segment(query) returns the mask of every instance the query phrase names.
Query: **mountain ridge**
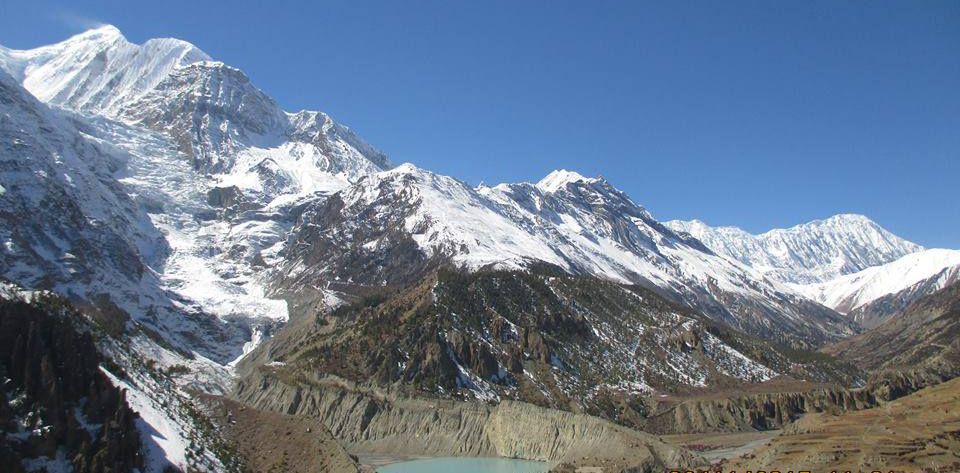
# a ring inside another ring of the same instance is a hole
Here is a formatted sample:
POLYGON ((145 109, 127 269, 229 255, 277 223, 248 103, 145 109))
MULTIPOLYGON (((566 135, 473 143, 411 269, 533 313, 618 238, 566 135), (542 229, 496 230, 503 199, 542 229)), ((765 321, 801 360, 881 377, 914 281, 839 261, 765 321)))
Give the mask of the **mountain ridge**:
POLYGON ((838 318, 825 309, 808 306, 787 289, 762 278, 744 266, 711 253, 695 240, 682 238, 655 220, 645 209, 605 181, 575 179, 547 192, 527 183, 472 188, 462 182, 405 164, 392 170, 366 177, 330 198, 307 205, 294 230, 282 274, 288 289, 314 282, 353 281, 365 284, 391 284, 389 274, 403 274, 396 265, 420 266, 432 258, 452 261, 470 268, 521 269, 535 261, 553 264, 573 274, 587 274, 627 284, 640 284, 711 313, 715 317, 740 329, 756 328, 777 337, 785 336, 762 321, 768 317, 777 321, 775 325, 801 331, 812 340, 822 340, 850 332, 838 318), (347 255, 354 265, 351 269, 336 262, 347 255), (738 313, 727 310, 723 304, 737 305, 738 313))
POLYGON ((889 262, 904 255, 922 250, 921 246, 903 239, 891 233, 865 216, 857 214, 838 214, 830 217, 801 224, 785 229, 773 229, 758 235, 751 234, 737 227, 712 227, 698 220, 686 221, 674 220, 665 223, 671 228, 688 233, 704 242, 712 250, 741 262, 781 282, 796 284, 808 284, 825 281, 835 277, 889 262))

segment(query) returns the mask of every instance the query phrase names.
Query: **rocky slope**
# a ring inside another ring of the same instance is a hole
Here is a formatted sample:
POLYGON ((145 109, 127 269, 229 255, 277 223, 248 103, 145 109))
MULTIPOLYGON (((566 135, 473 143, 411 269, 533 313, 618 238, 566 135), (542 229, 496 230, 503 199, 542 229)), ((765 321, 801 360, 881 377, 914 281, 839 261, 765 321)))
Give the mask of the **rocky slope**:
POLYGON ((920 246, 896 236, 862 215, 850 214, 841 214, 826 219, 813 221, 786 229, 775 229, 759 235, 754 235, 736 227, 712 227, 698 220, 666 222, 666 226, 689 234, 701 241, 713 251, 741 262, 778 281, 794 284, 810 284, 824 282, 839 276, 852 273, 890 262, 908 254, 923 250, 920 246))
POLYGON ((355 459, 351 457, 330 433, 325 426, 314 417, 288 415, 283 413, 264 411, 219 397, 203 397, 204 410, 218 426, 219 431, 243 460, 244 466, 248 471, 258 472, 311 473, 319 472, 332 473, 359 473, 359 468, 355 459))
POLYGON ((956 283, 933 294, 921 297, 877 327, 859 335, 824 348, 824 352, 870 371, 863 386, 851 389, 834 386, 819 386, 801 387, 772 385, 767 387, 759 385, 752 389, 761 391, 726 394, 721 389, 706 395, 679 396, 661 401, 660 405, 650 405, 650 414, 642 426, 645 430, 666 433, 681 433, 780 428, 806 414, 825 412, 842 412, 871 408, 960 376, 960 345, 957 334, 960 323, 960 285, 956 283))
POLYGON ((857 370, 823 355, 813 356, 757 340, 666 300, 654 292, 636 286, 628 287, 588 276, 569 276, 557 268, 543 267, 525 271, 483 270, 471 272, 445 267, 399 292, 368 296, 360 302, 302 320, 286 328, 247 357, 240 367, 270 364, 290 376, 321 374, 397 390, 413 396, 494 401, 514 399, 566 410, 584 411, 630 425, 645 414, 641 398, 655 392, 667 392, 688 387, 714 387, 747 382, 761 382, 781 375, 813 380, 845 382, 856 378, 857 370))
POLYGON ((905 369, 886 370, 874 373, 861 387, 852 388, 826 384, 804 383, 782 380, 756 385, 745 385, 738 389, 718 389, 705 392, 648 399, 649 415, 635 426, 644 431, 662 434, 686 434, 724 432, 742 432, 781 429, 809 414, 825 413, 832 414, 874 408, 926 388, 938 385, 960 375, 960 359, 952 353, 945 357, 938 357, 935 362, 905 369))
POLYGON ((0 376, 4 381, 0 389, 0 470, 12 473, 32 471, 71 471, 82 473, 134 471, 144 466, 137 416, 128 405, 123 394, 100 370, 99 365, 102 361, 90 333, 83 328, 84 321, 71 319, 80 316, 51 298, 31 303, 13 300, 0 300, 0 376))
POLYGON ((877 327, 862 334, 827 347, 825 351, 871 370, 898 369, 915 369, 928 366, 943 366, 948 369, 953 365, 954 376, 960 374, 960 283, 955 283, 945 288, 918 299, 877 327))
POLYGON ((3 221, 0 237, 4 246, 0 256, 0 275, 29 287, 41 287, 80 297, 121 291, 137 284, 147 274, 146 261, 161 257, 168 249, 143 211, 111 175, 124 165, 121 159, 84 135, 82 125, 40 103, 8 75, 0 71, 0 133, 3 137, 0 156, 0 177, 3 187, 0 193, 0 217, 3 221), (107 287, 106 279, 114 280, 112 289, 107 287))

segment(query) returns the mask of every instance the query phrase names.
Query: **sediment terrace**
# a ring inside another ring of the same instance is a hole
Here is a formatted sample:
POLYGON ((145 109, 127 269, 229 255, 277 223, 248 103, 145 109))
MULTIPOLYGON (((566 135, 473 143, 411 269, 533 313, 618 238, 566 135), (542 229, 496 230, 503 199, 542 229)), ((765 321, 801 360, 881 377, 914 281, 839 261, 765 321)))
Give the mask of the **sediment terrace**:
POLYGON ((651 471, 680 466, 689 467, 706 465, 703 459, 682 448, 668 445, 652 435, 632 430, 595 417, 549 409, 514 401, 503 401, 496 405, 453 401, 403 398, 333 380, 320 380, 308 383, 286 383, 266 369, 256 370, 240 382, 232 395, 235 399, 259 409, 319 419, 348 450, 357 454, 392 454, 432 456, 499 456, 544 461, 559 465, 584 466, 603 466, 615 471, 651 471))

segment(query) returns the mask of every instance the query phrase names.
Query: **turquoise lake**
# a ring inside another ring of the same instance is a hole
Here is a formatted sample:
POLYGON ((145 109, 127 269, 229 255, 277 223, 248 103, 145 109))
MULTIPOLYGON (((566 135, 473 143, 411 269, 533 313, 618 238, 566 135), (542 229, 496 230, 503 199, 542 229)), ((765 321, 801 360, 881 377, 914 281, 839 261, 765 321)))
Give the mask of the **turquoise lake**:
POLYGON ((422 459, 391 464, 376 468, 378 473, 449 473, 453 472, 460 473, 546 473, 551 465, 543 462, 500 458, 440 458, 422 459))

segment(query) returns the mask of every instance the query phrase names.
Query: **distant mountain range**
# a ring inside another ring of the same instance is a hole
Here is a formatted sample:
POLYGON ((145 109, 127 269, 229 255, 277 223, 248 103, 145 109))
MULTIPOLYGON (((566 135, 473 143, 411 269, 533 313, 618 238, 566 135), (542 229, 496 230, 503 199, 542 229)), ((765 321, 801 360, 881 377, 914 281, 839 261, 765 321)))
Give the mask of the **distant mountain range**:
POLYGON ((822 220, 818 220, 785 229, 775 229, 759 235, 754 235, 735 227, 711 227, 700 221, 672 221, 665 223, 671 228, 688 233, 718 253, 741 262, 778 281, 793 284, 805 284, 822 283, 837 277, 887 263, 906 255, 922 250, 922 247, 892 234, 865 216, 853 214, 841 214, 822 220))

